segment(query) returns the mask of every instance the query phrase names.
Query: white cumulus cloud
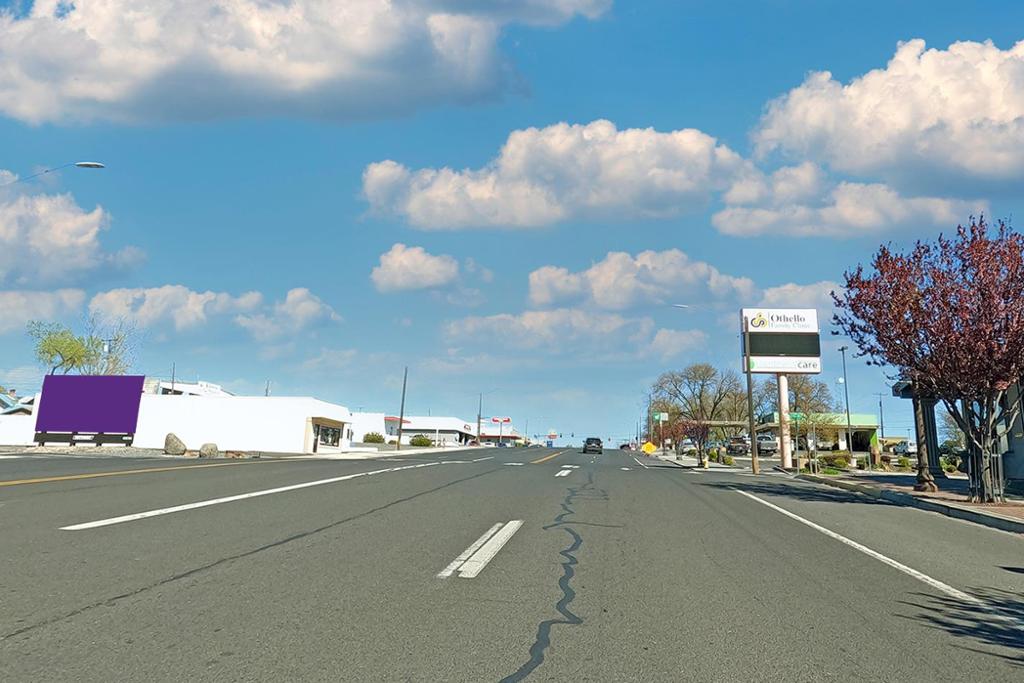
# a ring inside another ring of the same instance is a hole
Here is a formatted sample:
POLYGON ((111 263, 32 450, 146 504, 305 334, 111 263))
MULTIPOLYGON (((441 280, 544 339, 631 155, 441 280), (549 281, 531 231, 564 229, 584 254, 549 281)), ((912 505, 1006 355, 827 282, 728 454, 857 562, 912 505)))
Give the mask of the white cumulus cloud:
MULTIPOLYGON (((22 286, 42 282, 71 282, 84 275, 107 268, 129 265, 142 259, 141 252, 130 247, 116 253, 104 250, 99 237, 109 224, 109 216, 101 206, 88 211, 79 206, 70 194, 29 194, 18 192, 16 188, 0 189, 0 282, 22 286)), ((0 183, 11 182, 16 176, 0 171, 0 183)))
POLYGON ((449 168, 412 170, 390 159, 369 165, 364 172, 363 191, 374 212, 399 215, 414 226, 426 229, 457 229, 488 226, 530 228, 576 218, 605 219, 669 217, 704 206, 714 192, 726 189, 751 164, 714 138, 693 128, 660 133, 650 128, 618 130, 611 121, 599 120, 586 124, 560 123, 546 127, 512 131, 496 159, 483 168, 458 171, 449 168))
POLYGON ((505 24, 557 25, 577 16, 595 18, 607 10, 612 0, 285 0, 270 2, 261 0, 35 0, 28 12, 0 8, 0 111, 28 122, 105 119, 111 121, 188 120, 251 115, 255 110, 267 115, 302 115, 343 120, 406 112, 418 107, 444 103, 464 103, 496 95, 509 80, 510 69, 497 44, 505 24))
POLYGON ((753 236, 766 234, 842 238, 881 234, 908 228, 951 228, 972 214, 985 211, 988 203, 978 200, 970 201, 938 197, 905 197, 888 185, 877 183, 869 184, 845 181, 829 185, 815 164, 805 163, 795 167, 784 167, 769 175, 751 174, 738 181, 725 195, 726 207, 712 216, 712 223, 722 233, 738 236, 753 236))
POLYGON ((699 331, 658 330, 650 317, 632 318, 613 313, 594 312, 571 308, 548 310, 530 310, 517 314, 506 313, 487 316, 473 316, 450 322, 445 327, 446 336, 453 343, 468 343, 523 352, 541 351, 546 354, 572 357, 578 360, 604 360, 651 357, 669 358, 699 347, 705 336, 699 331))
POLYGON ((420 246, 409 247, 401 243, 395 243, 391 249, 380 256, 380 264, 372 269, 371 279, 378 291, 385 292, 435 288, 451 284, 459 278, 459 263, 450 255, 432 255, 420 246))
POLYGON ((85 301, 85 293, 78 289, 61 289, 56 291, 0 291, 0 334, 24 330, 28 321, 33 320, 50 321, 79 312, 85 301))
POLYGON ((1024 63, 1024 40, 1004 51, 990 42, 955 42, 946 49, 926 49, 924 41, 919 39, 900 44, 889 64, 842 84, 826 71, 811 73, 803 84, 771 103, 753 138, 761 154, 778 149, 792 156, 815 159, 843 172, 905 175, 909 173, 944 171, 955 175, 984 179, 1021 179, 1024 171, 1024 63))
POLYGON ((604 309, 617 310, 646 305, 658 305, 675 302, 735 301, 751 295, 756 288, 749 278, 726 275, 708 263, 694 260, 678 249, 661 251, 643 251, 634 256, 624 252, 611 252, 602 260, 582 272, 572 272, 563 267, 545 266, 529 274, 529 296, 531 303, 537 306, 545 306, 578 299, 604 309))
POLYGON ((342 318, 328 305, 306 288, 295 288, 288 291, 284 300, 275 303, 270 311, 251 314, 241 314, 236 317, 236 322, 250 333, 258 340, 265 341, 288 334, 293 334, 320 323, 328 321, 337 321, 342 318))
POLYGON ((659 329, 648 344, 644 354, 655 357, 663 361, 678 357, 688 352, 699 348, 707 343, 707 335, 701 330, 681 330, 659 329))
POLYGON ((262 297, 258 292, 249 292, 237 297, 226 293, 209 291, 201 292, 194 291, 182 285, 167 285, 153 288, 120 288, 96 294, 89 303, 89 312, 110 319, 129 319, 144 327, 171 322, 176 330, 183 330, 204 324, 212 316, 251 310, 261 305, 262 297))

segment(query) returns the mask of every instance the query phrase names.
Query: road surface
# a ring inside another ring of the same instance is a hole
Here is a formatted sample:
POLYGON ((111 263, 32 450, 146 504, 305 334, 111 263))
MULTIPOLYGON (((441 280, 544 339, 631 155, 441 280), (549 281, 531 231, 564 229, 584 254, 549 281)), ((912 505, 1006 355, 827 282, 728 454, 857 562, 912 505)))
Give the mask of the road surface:
POLYGON ((1013 535, 792 480, 784 475, 692 470, 613 450, 597 457, 569 449, 482 449, 356 461, 294 459, 243 461, 42 456, 0 457, 0 679, 16 681, 208 680, 417 681, 921 681, 1014 680, 1024 675, 1024 540, 1013 535))

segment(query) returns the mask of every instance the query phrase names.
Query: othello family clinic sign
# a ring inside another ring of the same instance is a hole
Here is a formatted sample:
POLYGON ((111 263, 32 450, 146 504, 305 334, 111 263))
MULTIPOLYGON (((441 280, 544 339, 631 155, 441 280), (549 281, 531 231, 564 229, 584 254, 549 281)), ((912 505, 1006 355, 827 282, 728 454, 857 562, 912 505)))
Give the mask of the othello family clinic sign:
MULTIPOLYGON (((749 337, 750 348, 749 359, 751 373, 813 374, 821 372, 820 336, 816 309, 753 309, 749 308, 741 310, 741 332, 746 332, 741 338, 749 337)), ((742 355, 747 356, 745 347, 742 355)))

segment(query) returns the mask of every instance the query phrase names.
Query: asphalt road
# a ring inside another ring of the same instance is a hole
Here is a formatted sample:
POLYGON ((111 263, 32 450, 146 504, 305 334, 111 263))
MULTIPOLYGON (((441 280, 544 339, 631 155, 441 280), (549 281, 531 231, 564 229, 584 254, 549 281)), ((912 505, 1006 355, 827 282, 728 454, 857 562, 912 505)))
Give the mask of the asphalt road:
POLYGON ((600 457, 559 449, 486 449, 361 461, 269 460, 235 462, 74 456, 0 457, 0 681, 263 681, 685 681, 912 681, 1019 680, 1024 674, 1024 538, 916 510, 902 508, 774 475, 689 470, 610 450, 600 457))

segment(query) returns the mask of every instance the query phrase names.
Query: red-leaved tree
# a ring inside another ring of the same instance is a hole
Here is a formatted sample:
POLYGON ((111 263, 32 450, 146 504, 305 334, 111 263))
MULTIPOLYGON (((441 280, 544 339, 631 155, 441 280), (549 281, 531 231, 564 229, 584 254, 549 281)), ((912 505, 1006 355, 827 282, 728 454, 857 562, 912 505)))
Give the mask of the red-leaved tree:
MULTIPOLYGON (((1001 221, 995 230, 990 230, 983 217, 958 228, 954 237, 940 236, 934 243, 918 242, 908 253, 898 253, 883 245, 874 257, 870 273, 861 266, 845 274, 845 291, 832 294, 838 311, 833 321, 875 365, 894 367, 901 377, 911 380, 918 395, 940 400, 965 433, 971 452, 971 499, 991 503, 1001 498, 1002 482, 995 479, 992 456, 1019 412, 1019 400, 1007 401, 1007 389, 1024 375, 1024 238, 1001 221)), ((919 481, 926 472, 925 453, 919 453, 919 481)))
POLYGON ((680 421, 681 431, 685 436, 693 441, 698 453, 698 462, 703 467, 706 454, 706 445, 710 437, 711 427, 706 420, 695 419, 684 419, 680 421))

